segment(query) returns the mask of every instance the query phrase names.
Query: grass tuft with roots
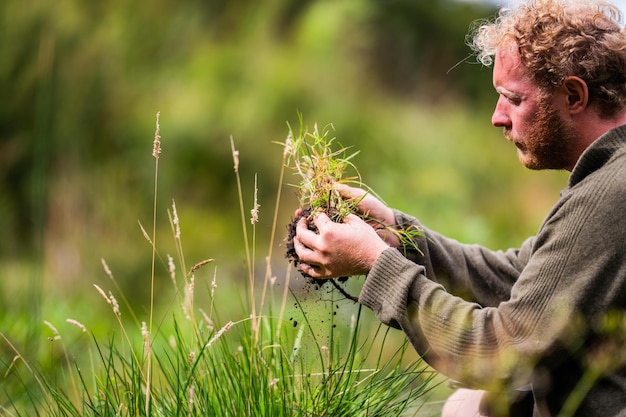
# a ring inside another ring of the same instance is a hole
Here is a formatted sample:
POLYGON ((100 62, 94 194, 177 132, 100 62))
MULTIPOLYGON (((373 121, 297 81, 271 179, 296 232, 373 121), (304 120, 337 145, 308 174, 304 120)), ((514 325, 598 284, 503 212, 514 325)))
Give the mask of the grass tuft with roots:
MULTIPOLYGON (((334 129, 332 123, 320 131, 316 123, 311 133, 304 127, 302 115, 299 115, 299 129, 297 133, 289 126, 289 135, 283 144, 287 158, 287 167, 292 169, 300 182, 292 185, 298 190, 301 212, 288 226, 288 232, 286 248, 286 258, 296 266, 300 263, 293 244, 297 224, 302 217, 311 220, 317 212, 323 212, 333 221, 342 223, 348 214, 356 214, 377 228, 383 228, 397 237, 404 247, 419 251, 414 238, 423 235, 422 231, 412 226, 405 229, 399 229, 381 224, 376 220, 356 211, 360 199, 345 198, 337 189, 337 184, 344 184, 362 188, 375 195, 372 189, 363 182, 358 170, 352 161, 358 152, 350 152, 350 148, 342 146, 331 134, 334 129)), ((339 292, 344 290, 335 280, 318 280, 308 277, 321 288, 324 282, 330 282, 339 292)), ((316 231, 315 225, 309 220, 309 229, 316 231)), ((347 298, 357 301, 354 296, 344 293, 347 298)), ((342 283, 350 277, 343 277, 336 280, 342 283)))

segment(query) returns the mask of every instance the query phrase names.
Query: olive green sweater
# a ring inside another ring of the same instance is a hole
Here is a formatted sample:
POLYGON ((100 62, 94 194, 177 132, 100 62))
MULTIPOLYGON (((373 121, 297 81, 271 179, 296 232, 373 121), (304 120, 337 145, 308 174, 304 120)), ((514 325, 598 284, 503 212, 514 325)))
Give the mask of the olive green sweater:
POLYGON ((417 225, 425 230, 425 237, 417 240, 422 254, 409 250, 386 249, 378 259, 367 277, 360 295, 360 302, 372 309, 380 321, 403 330, 418 353, 441 373, 468 386, 499 392, 530 385, 536 401, 534 416, 556 416, 571 395, 581 400, 575 416, 596 417, 626 416, 626 318, 624 314, 610 322, 613 313, 626 311, 626 125, 601 136, 584 152, 570 176, 568 185, 534 237, 525 241, 518 250, 493 251, 480 246, 463 244, 424 228, 417 219, 396 211, 398 225, 417 225))

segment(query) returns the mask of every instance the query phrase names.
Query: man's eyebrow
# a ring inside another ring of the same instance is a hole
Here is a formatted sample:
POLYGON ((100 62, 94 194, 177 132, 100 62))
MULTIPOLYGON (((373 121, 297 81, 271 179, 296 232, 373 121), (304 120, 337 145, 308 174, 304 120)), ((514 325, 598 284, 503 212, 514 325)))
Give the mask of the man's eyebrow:
POLYGON ((520 99, 522 98, 522 94, 513 91, 501 86, 500 86, 495 89, 497 93, 506 97, 510 99, 520 99))
POLYGON ((517 95, 517 94, 510 90, 504 87, 500 86, 499 86, 495 88, 495 89, 497 93, 507 96, 512 96, 517 95))

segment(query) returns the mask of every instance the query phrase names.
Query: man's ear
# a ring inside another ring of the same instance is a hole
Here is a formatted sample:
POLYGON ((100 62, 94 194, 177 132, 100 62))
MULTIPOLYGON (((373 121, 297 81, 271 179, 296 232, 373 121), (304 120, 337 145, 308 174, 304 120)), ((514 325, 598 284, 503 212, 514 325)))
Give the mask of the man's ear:
POLYGON ((567 96, 567 102, 570 113, 574 114, 579 113, 587 108, 589 96, 588 87, 585 81, 578 77, 574 76, 567 76, 563 83, 563 89, 567 96))

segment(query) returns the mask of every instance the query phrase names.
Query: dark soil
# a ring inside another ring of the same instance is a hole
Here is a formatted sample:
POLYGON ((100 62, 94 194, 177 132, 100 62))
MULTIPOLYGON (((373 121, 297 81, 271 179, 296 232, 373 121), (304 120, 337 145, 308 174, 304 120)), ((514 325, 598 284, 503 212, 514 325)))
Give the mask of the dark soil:
MULTIPOLYGON (((296 268, 300 263, 299 258, 295 250, 293 240, 296 234, 296 228, 299 221, 304 217, 310 217, 312 211, 310 207, 302 210, 302 213, 294 218, 291 223, 288 224, 287 228, 286 253, 285 255, 289 262, 292 262, 296 268)), ((317 232, 317 229, 313 223, 309 221, 309 230, 317 232)))

